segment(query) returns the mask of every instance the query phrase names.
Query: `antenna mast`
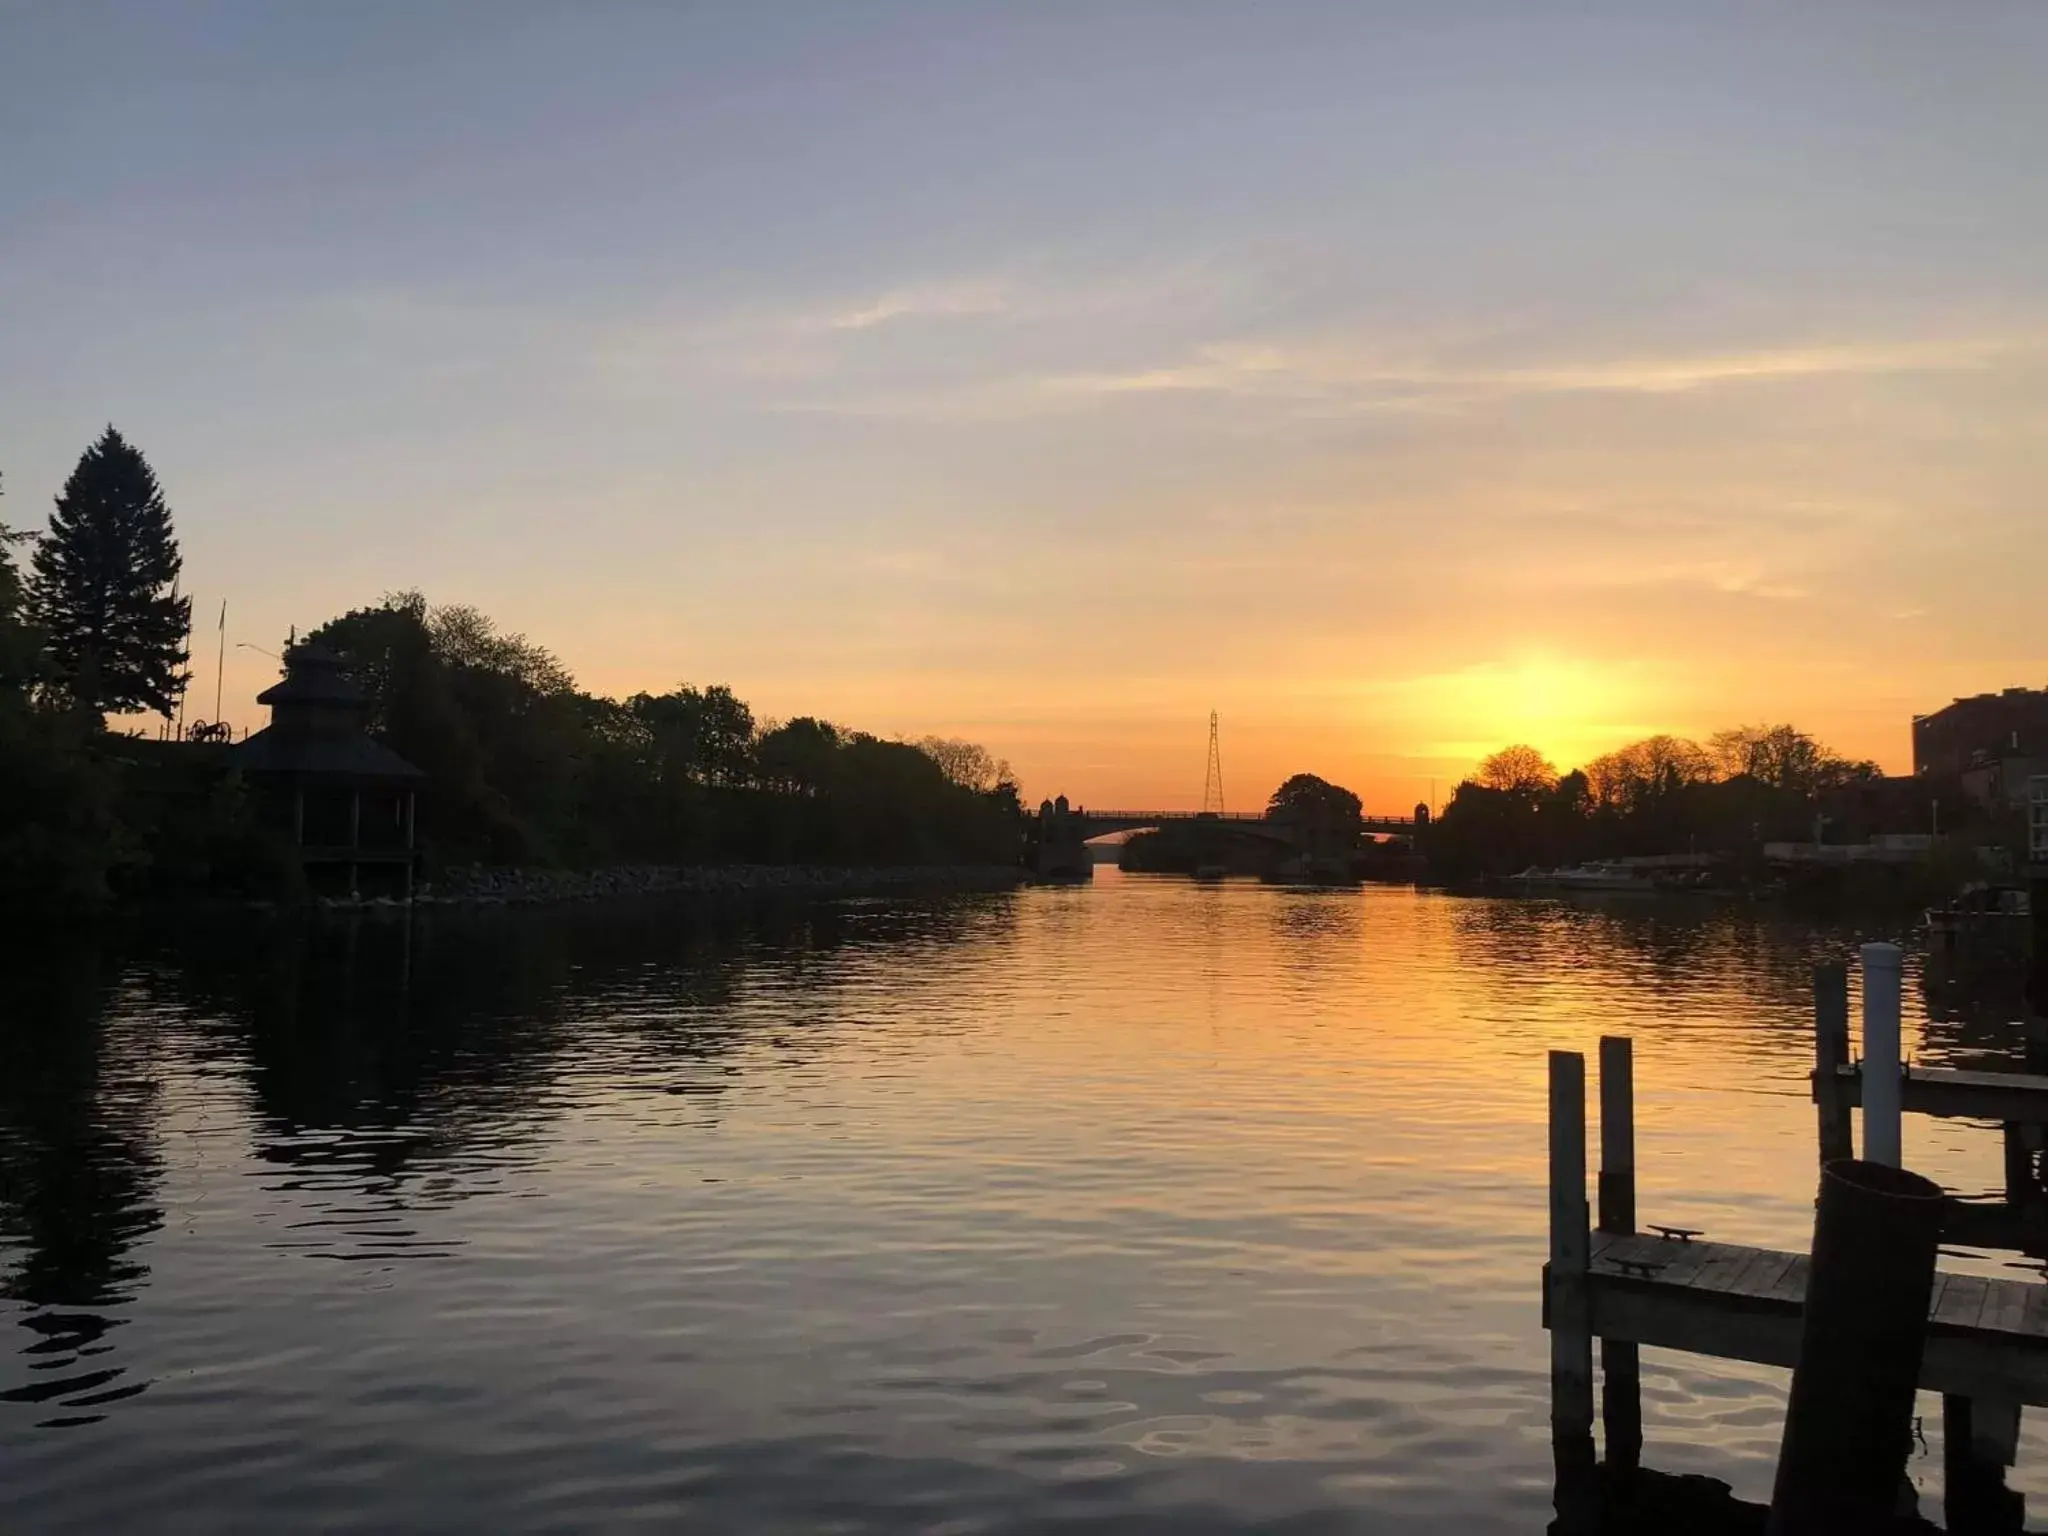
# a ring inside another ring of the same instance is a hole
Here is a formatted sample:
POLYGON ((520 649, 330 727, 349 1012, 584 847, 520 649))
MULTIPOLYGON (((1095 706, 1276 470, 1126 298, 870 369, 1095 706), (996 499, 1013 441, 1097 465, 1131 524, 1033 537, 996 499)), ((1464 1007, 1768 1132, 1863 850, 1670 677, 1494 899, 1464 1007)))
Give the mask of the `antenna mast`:
POLYGON ((222 711, 222 700, 224 673, 226 600, 224 598, 220 614, 217 664, 215 722, 219 723, 222 711))
POLYGON ((1212 709, 1210 717, 1206 772, 1202 806, 1203 813, 1222 814, 1224 810, 1223 781, 1220 757, 1219 725, 1217 712, 1212 709))

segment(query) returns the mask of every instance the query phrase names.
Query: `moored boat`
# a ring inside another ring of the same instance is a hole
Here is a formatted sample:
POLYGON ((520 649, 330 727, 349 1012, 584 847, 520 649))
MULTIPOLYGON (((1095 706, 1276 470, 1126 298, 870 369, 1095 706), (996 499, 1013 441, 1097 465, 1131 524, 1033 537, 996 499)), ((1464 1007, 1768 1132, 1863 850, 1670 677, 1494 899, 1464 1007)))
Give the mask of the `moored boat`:
POLYGON ((1509 878, 1509 883, 1528 890, 1559 891, 1653 892, 1660 888, 1648 870, 1613 862, 1590 862, 1581 865, 1545 870, 1533 867, 1509 878))
POLYGON ((1930 942, 1938 948, 1989 947, 2023 949, 2027 942, 2031 921, 2030 893, 2024 887, 1973 881, 1944 904, 1927 909, 1925 916, 1930 942))

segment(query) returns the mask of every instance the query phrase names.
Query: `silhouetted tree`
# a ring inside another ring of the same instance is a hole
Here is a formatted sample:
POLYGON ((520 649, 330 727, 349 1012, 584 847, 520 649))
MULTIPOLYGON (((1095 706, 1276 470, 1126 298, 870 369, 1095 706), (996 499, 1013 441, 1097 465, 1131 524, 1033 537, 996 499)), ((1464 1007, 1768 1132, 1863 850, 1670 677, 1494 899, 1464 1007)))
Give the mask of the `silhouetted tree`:
POLYGON ((1536 748, 1525 744, 1515 744, 1501 749, 1484 759, 1474 777, 1474 782, 1485 788, 1535 798, 1554 788, 1558 782, 1558 771, 1536 748))
POLYGON ((1543 802, 1545 814, 1558 824, 1567 825, 1586 818, 1593 808, 1592 795, 1587 775, 1583 770, 1576 769, 1558 778, 1543 802))
POLYGON ((536 695, 560 694, 574 691, 574 679, 552 652, 517 633, 500 633, 491 619, 470 605, 444 605, 428 610, 417 591, 399 595, 408 608, 423 613, 433 650, 448 665, 508 678, 536 695))
POLYGON ((39 672, 40 638, 27 619, 27 593, 12 555, 12 546, 27 541, 29 536, 0 525, 0 711, 16 702, 26 705, 29 690, 39 672))
POLYGON ((1437 870, 1449 878, 1622 855, 1694 851, 1750 855, 1768 838, 1808 836, 1814 814, 1825 805, 1835 817, 1844 794, 1860 795, 1882 779, 1874 765, 1846 760, 1792 726, 1760 726, 1719 732, 1709 746, 1664 734, 1629 744, 1545 784, 1549 766, 1528 748, 1507 748, 1487 759, 1473 778, 1458 785, 1444 814, 1427 833, 1426 847, 1437 870))
POLYGON ((1710 782, 1715 776, 1714 760, 1696 741, 1661 734, 1622 747, 1587 764, 1585 770, 1595 802, 1601 807, 1631 814, 1641 813, 1688 785, 1710 782))
POLYGON ((756 743, 756 759, 762 783, 786 793, 820 794, 831 787, 836 754, 846 734, 832 723, 809 717, 799 717, 765 731, 756 743))
POLYGON ((1426 847, 1433 867, 1444 878, 1455 880, 1516 870, 1538 861, 1535 856, 1533 808, 1527 798, 1468 779, 1456 785, 1443 811, 1429 827, 1426 847))
POLYGON ((1013 785, 965 788, 920 747, 875 739, 808 716, 759 730, 747 705, 723 685, 615 700, 584 694, 553 654, 464 607, 435 607, 409 591, 332 621, 310 636, 340 653, 371 700, 370 726, 429 775, 421 804, 423 837, 437 862, 545 863, 690 862, 730 859, 902 862, 1006 861, 1016 856, 1020 812, 1013 785))
POLYGON ((1718 732, 1709 741, 1709 749, 1724 778, 1746 775, 1774 789, 1809 795, 1859 780, 1879 777, 1875 763, 1844 759, 1807 734, 1788 724, 1740 727, 1718 732))
POLYGON ((949 781, 961 787, 981 792, 993 791, 999 784, 1016 782, 1009 762, 994 756, 984 747, 974 742, 928 735, 915 744, 936 762, 949 781))
POLYGON ((26 592, 9 548, 23 537, 0 527, 0 905, 48 908, 91 904, 103 898, 116 843, 112 785, 105 767, 88 750, 88 724, 69 712, 43 707, 36 694, 45 670, 38 631, 26 620, 26 592))
POLYGON ((144 457, 111 426, 82 456, 58 497, 48 531, 38 543, 33 560, 32 609, 59 681, 71 699, 92 714, 141 710, 169 715, 183 686, 190 602, 175 592, 181 563, 168 509, 154 473, 144 457))
POLYGON ((655 770, 664 780, 730 787, 745 783, 751 771, 755 725, 750 709, 725 686, 715 685, 701 690, 682 684, 666 695, 635 694, 626 705, 647 731, 655 770))
POLYGON ((1335 824, 1358 824, 1362 815, 1362 802, 1355 793, 1312 774, 1294 774, 1278 787, 1269 800, 1268 811, 1269 815, 1302 814, 1328 819, 1335 824))

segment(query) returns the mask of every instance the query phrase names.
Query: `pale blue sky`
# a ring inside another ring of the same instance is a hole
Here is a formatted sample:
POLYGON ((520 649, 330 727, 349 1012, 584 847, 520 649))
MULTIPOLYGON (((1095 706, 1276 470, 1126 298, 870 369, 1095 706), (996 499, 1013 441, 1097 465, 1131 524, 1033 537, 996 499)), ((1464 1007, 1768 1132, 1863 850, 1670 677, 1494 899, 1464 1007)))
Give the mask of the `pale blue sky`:
MULTIPOLYGON (((111 419, 151 454, 178 514, 191 589, 259 644, 402 585, 479 606, 554 646, 590 685, 614 691, 725 679, 771 714, 814 711, 886 733, 970 733, 1018 762, 1033 793, 1198 798, 1209 706, 1249 797, 1295 767, 1327 772, 1394 806, 1509 734, 1573 759, 1641 731, 1791 715, 1855 750, 1904 761, 1904 715, 1962 690, 2048 680, 2039 602, 2048 461, 2048 7, 2033 5, 348 5, 5 4, 0 18, 0 518, 34 525, 83 444, 111 419)), ((230 715, 245 719, 271 664, 245 651, 230 665, 230 715)))

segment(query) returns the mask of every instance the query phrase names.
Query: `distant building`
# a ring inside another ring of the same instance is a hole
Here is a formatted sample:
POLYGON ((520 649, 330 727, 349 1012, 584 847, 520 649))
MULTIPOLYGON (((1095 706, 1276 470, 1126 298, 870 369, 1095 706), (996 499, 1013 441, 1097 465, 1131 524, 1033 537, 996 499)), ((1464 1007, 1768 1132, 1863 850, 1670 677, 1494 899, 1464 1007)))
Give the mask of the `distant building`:
MULTIPOLYGON (((2008 688, 2002 691, 1958 699, 1930 715, 1916 716, 1911 724, 1915 775, 1959 776, 1988 764, 2021 759, 2048 761, 2048 689, 2008 688)), ((2006 797, 2017 799, 2017 782, 2006 797)), ((2002 775, 1999 788, 2008 788, 2002 775)))
POLYGON ((1924 833, 1889 833, 1876 836, 1866 843, 1825 844, 1817 842, 1769 841, 1762 846, 1766 861, 1775 864, 1821 864, 1836 865, 1859 864, 1909 865, 1929 862, 1944 845, 1940 837, 1924 833))
POLYGON ((1984 752, 1961 776, 1962 789, 1968 797, 1986 809, 1999 810, 2024 806, 2028 803, 2031 783, 2048 770, 2048 761, 2036 755, 1992 755, 1984 752))
POLYGON ((1817 808, 1826 820, 1827 838, 1840 842, 1858 842, 1885 832, 1913 830, 1936 831, 1939 823, 1938 800, 1943 793, 1951 793, 1944 781, 1910 775, 1895 775, 1849 781, 1821 792, 1817 808))

